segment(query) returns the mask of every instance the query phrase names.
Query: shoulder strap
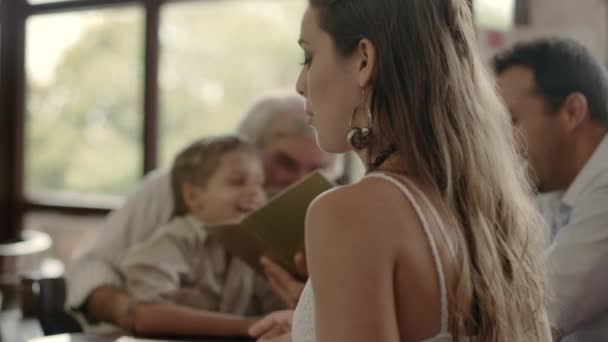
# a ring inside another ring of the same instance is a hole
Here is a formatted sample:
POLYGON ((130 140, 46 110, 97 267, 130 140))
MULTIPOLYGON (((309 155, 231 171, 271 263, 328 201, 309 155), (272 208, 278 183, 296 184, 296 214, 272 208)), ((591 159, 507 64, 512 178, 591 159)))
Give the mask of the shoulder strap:
MULTIPOLYGON (((393 177, 383 173, 370 173, 367 177, 381 178, 393 184, 400 189, 406 198, 410 201, 416 212, 422 224, 425 233, 429 242, 434 260, 439 282, 440 292, 441 318, 441 327, 440 334, 448 332, 448 305, 446 284, 445 277, 437 246, 432 234, 428 223, 420 207, 414 197, 405 185, 393 177)), ((429 200, 424 197, 425 202, 429 200)), ((411 182, 407 183, 413 186, 411 182)), ((418 192, 420 190, 414 187, 418 192)))

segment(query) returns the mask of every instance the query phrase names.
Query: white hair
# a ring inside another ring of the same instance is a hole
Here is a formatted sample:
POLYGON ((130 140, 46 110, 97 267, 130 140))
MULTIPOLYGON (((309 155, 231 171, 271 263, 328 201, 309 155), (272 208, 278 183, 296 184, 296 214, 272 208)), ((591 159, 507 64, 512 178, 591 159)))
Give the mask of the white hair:
POLYGON ((255 100, 249 109, 243 116, 238 128, 238 134, 252 143, 259 148, 261 148, 271 141, 277 138, 291 136, 312 135, 313 131, 308 125, 306 121, 305 106, 305 102, 302 97, 292 92, 286 91, 275 91, 264 95, 255 100))
MULTIPOLYGON (((308 124, 305 111, 305 101, 303 97, 291 91, 283 90, 275 90, 256 99, 247 112, 245 112, 237 129, 239 135, 250 142, 258 148, 262 148, 270 142, 276 139, 293 136, 314 136, 314 131, 308 124)), ((342 156, 338 155, 332 163, 325 168, 325 174, 330 178, 335 179, 341 176, 344 170, 344 164, 342 156)))

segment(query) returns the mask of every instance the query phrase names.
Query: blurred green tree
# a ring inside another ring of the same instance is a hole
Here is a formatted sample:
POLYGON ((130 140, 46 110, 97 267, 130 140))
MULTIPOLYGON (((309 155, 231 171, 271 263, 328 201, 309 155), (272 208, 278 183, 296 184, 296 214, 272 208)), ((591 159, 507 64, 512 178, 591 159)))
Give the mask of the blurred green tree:
MULTIPOLYGON (((37 82, 31 77, 28 83, 26 141, 26 182, 28 191, 63 191, 85 193, 125 194, 141 175, 142 146, 143 48, 143 12, 130 8, 128 12, 100 11, 99 17, 83 31, 79 38, 64 51, 49 82, 37 82)), ((187 2, 164 5, 161 15, 160 108, 161 121, 160 138, 161 166, 168 166, 175 152, 190 141, 200 136, 232 132, 246 106, 259 94, 278 87, 292 88, 299 70, 299 49, 296 43, 299 30, 299 21, 306 1, 298 0, 225 1, 206 3, 187 2)))

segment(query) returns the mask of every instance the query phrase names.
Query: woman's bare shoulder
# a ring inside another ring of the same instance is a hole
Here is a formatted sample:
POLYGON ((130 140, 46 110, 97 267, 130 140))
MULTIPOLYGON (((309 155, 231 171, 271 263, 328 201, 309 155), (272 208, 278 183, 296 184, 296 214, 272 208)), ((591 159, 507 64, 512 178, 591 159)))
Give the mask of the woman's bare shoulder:
POLYGON ((315 199, 309 208, 307 216, 307 235, 324 239, 358 239, 369 242, 370 248, 387 248, 393 245, 397 247, 402 246, 402 241, 407 239, 408 231, 407 227, 417 228, 419 222, 411 203, 396 186, 383 179, 368 177, 354 184, 339 187, 327 192, 315 199))

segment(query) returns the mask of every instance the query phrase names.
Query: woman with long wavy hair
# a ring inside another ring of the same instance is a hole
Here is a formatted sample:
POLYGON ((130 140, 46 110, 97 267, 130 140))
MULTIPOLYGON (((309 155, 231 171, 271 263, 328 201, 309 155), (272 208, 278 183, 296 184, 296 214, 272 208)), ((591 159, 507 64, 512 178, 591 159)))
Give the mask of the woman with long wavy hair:
POLYGON ((321 149, 335 153, 355 150, 369 169, 362 181, 322 194, 309 208, 306 225, 307 260, 310 277, 293 318, 291 339, 295 342, 416 341, 457 341, 510 342, 551 341, 545 308, 546 292, 542 268, 543 224, 532 203, 525 165, 517 150, 509 116, 479 58, 467 0, 311 0, 303 18, 300 42, 305 58, 296 89, 307 99, 307 110, 321 149))

